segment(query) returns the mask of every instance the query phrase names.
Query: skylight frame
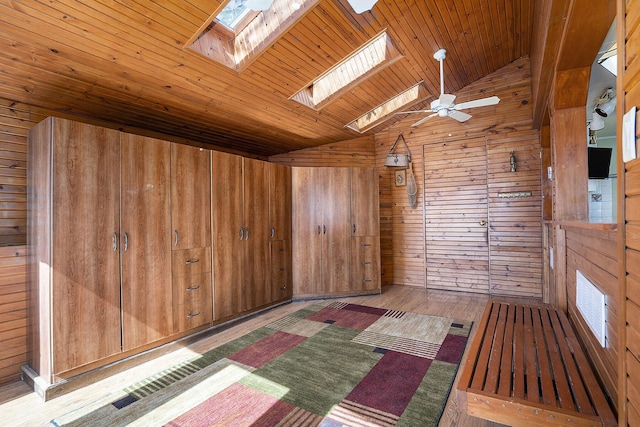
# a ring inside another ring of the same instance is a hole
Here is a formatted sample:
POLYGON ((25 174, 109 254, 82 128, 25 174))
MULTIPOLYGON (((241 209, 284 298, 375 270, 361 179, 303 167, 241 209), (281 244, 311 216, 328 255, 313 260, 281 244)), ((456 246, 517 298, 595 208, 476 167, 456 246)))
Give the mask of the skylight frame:
POLYGON ((345 127, 360 133, 364 133, 373 128, 378 126, 391 118, 396 112, 425 101, 429 98, 433 98, 425 86, 423 81, 421 81, 392 97, 345 125, 345 127))
POLYGON ((257 16, 258 11, 254 11, 246 6, 247 0, 244 0, 244 4, 241 5, 243 8, 241 12, 228 25, 226 22, 219 19, 220 15, 224 13, 227 8, 231 5, 233 0, 231 0, 217 15, 214 19, 215 23, 222 25, 226 29, 235 34, 245 28, 251 20, 257 16))
POLYGON ((352 53, 326 71, 309 84, 289 98, 317 111, 325 107, 345 93, 403 57, 401 53, 385 29, 365 43, 352 53), (350 66, 356 75, 343 85, 335 84, 350 66), (335 86, 333 91, 329 91, 327 95, 323 93, 319 94, 315 87, 319 87, 324 91, 331 86, 335 86))

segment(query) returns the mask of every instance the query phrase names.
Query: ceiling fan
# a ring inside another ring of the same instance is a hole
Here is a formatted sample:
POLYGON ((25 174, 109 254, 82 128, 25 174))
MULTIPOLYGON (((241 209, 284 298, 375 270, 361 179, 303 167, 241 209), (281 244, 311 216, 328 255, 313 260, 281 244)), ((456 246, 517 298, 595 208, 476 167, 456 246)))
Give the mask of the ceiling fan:
POLYGON ((419 110, 399 112, 395 114, 429 113, 428 112, 434 113, 423 118, 417 122, 410 126, 415 128, 435 116, 446 117, 450 117, 460 122, 464 122, 473 116, 459 110, 498 104, 497 103, 501 100, 496 96, 489 97, 465 102, 459 104, 455 104, 455 95, 444 93, 444 81, 443 62, 446 56, 446 49, 440 49, 433 55, 435 59, 439 61, 440 65, 440 82, 441 92, 439 98, 431 102, 431 108, 427 110, 419 110))

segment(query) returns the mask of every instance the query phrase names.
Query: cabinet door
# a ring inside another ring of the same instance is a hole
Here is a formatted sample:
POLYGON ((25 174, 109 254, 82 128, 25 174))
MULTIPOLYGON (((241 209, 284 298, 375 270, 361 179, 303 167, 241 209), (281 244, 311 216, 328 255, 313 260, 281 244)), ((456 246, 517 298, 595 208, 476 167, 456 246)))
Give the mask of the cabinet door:
POLYGON ((379 235, 379 207, 378 178, 373 168, 351 168, 351 232, 353 236, 374 236, 379 235))
POLYGON ((171 271, 170 166, 170 142, 128 134, 122 134, 121 141, 121 229, 123 348, 129 350, 160 339, 170 335, 173 329, 171 271))
POLYGON ((350 288, 350 240, 351 236, 350 211, 350 168, 320 168, 321 179, 317 182, 321 185, 317 189, 322 205, 322 276, 323 292, 327 294, 348 292, 350 288))
POLYGON ((269 191, 270 195, 269 214, 271 229, 271 241, 282 240, 290 240, 291 236, 291 168, 287 166, 270 163, 269 167, 270 169, 270 184, 269 191))
POLYGON ((257 160, 244 159, 244 222, 245 226, 244 255, 243 310, 249 310, 266 304, 271 301, 270 277, 268 273, 270 264, 269 241, 270 236, 269 217, 269 163, 257 160))
MULTIPOLYGON (((121 348, 120 329, 120 277, 119 252, 116 244, 119 221, 119 152, 120 132, 60 119, 53 119, 52 143, 53 159, 52 178, 53 182, 52 243, 53 260, 52 265, 52 322, 54 366, 53 372, 60 373, 120 352, 121 348)), ((50 141, 38 141, 44 145, 50 141)))
POLYGON ((322 290, 321 278, 322 254, 322 207, 324 203, 318 192, 322 185, 319 181, 321 177, 320 168, 292 168, 292 255, 293 293, 299 296, 320 294, 322 290))
POLYGON ((211 207, 210 194, 211 183, 210 170, 211 163, 210 158, 210 151, 196 147, 173 143, 171 147, 171 209, 172 233, 172 249, 182 249, 208 247, 211 243, 211 232, 210 211, 211 207))
POLYGON ((212 152, 212 219, 214 282, 214 319, 219 320, 235 315, 241 311, 241 299, 243 270, 242 263, 242 256, 244 233, 242 229, 243 225, 243 198, 242 157, 220 152, 212 152))

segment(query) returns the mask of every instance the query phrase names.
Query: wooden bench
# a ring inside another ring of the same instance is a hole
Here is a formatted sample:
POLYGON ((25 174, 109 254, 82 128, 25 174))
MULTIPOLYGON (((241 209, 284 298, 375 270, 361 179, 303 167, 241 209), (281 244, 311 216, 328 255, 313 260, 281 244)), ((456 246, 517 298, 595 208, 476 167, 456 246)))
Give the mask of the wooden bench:
POLYGON ((542 426, 546 425, 589 426, 617 426, 616 419, 565 314, 552 308, 538 306, 520 305, 490 301, 487 305, 472 344, 458 384, 458 405, 470 415, 513 426, 542 426))

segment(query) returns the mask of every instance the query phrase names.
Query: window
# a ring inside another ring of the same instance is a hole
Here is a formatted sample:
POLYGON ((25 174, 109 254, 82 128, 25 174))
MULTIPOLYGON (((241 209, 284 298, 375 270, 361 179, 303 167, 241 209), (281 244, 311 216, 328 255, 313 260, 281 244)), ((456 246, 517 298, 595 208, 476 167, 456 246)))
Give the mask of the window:
POLYGON ((353 87, 363 80, 369 77, 402 57, 389 36, 383 32, 368 42, 351 55, 317 78, 312 84, 293 95, 291 99, 318 111, 346 91, 353 87))
POLYGON ((364 114, 345 126, 356 131, 362 133, 372 128, 385 121, 394 113, 410 105, 423 101, 430 96, 422 82, 419 83, 404 91, 364 114))

